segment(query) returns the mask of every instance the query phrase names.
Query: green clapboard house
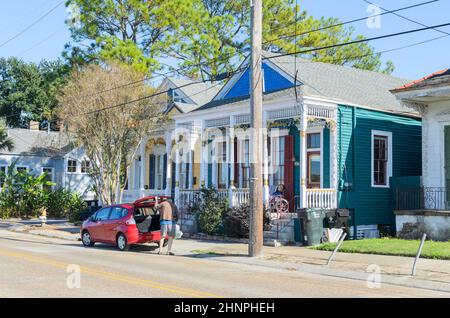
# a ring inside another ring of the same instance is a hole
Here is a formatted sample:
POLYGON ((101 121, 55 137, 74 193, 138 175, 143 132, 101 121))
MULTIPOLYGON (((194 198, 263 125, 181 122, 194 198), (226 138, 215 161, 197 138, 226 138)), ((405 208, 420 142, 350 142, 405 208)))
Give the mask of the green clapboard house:
MULTIPOLYGON (((265 52, 263 62, 263 84, 264 90, 263 113, 264 202, 267 203, 279 184, 287 186, 284 195, 289 204, 290 213, 300 208, 349 209, 352 222, 359 226, 385 227, 395 231, 394 204, 394 190, 397 184, 416 186, 421 174, 421 122, 419 113, 401 105, 390 91, 411 81, 379 73, 323 63, 265 52)), ((172 157, 178 158, 177 163, 171 158, 175 167, 171 177, 175 179, 175 198, 182 209, 201 187, 214 187, 219 190, 220 195, 228 198, 231 206, 238 206, 249 201, 250 164, 249 135, 250 114, 249 99, 250 76, 247 57, 241 64, 242 72, 236 74, 223 85, 211 101, 188 112, 173 116, 175 140, 183 141, 183 146, 177 146, 172 157), (178 134, 177 128, 183 128, 178 134)))

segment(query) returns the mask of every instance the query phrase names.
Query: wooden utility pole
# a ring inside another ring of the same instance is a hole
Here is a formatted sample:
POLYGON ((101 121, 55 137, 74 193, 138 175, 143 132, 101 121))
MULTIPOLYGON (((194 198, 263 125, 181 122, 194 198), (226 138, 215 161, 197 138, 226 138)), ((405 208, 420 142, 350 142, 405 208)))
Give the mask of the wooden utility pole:
POLYGON ((249 253, 249 257, 258 257, 262 255, 263 239, 263 196, 262 163, 262 141, 261 143, 262 113, 263 81, 262 74, 262 0, 251 0, 252 4, 251 17, 251 42, 252 48, 251 57, 250 106, 252 139, 250 145, 250 152, 252 157, 250 174, 251 178, 250 187, 250 218, 249 253))

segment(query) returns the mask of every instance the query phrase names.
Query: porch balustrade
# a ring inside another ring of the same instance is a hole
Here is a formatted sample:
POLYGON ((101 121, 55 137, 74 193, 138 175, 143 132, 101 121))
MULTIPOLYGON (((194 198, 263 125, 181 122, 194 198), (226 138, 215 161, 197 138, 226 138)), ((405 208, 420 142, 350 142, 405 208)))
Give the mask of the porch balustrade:
POLYGON ((123 202, 133 202, 141 198, 148 196, 165 196, 165 190, 125 190, 123 194, 122 201, 123 202))
POLYGON ((314 208, 333 209, 337 209, 337 195, 336 190, 332 189, 307 189, 306 195, 307 199, 307 208, 314 208))
MULTIPOLYGON (((336 190, 332 189, 307 189, 307 207, 310 208, 337 209, 337 203, 336 190)), ((249 203, 250 194, 249 193, 249 189, 234 189, 230 190, 220 189, 217 194, 221 197, 230 199, 230 207, 237 207, 249 203), (231 199, 229 197, 231 192, 231 199)), ((201 192, 197 190, 179 190, 179 196, 178 203, 181 208, 185 208, 193 205, 201 200, 201 192)))

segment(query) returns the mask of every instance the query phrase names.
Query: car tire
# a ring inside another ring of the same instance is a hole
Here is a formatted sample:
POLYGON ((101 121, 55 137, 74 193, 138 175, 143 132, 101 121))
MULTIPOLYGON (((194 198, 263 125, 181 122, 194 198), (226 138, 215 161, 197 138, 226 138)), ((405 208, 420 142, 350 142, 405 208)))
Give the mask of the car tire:
POLYGON ((119 233, 116 240, 117 246, 120 251, 127 251, 130 249, 130 245, 128 244, 127 239, 125 235, 121 233, 119 233))
POLYGON ((82 242, 85 247, 91 247, 95 245, 95 243, 92 239, 90 233, 86 230, 82 232, 82 234, 81 238, 82 242))

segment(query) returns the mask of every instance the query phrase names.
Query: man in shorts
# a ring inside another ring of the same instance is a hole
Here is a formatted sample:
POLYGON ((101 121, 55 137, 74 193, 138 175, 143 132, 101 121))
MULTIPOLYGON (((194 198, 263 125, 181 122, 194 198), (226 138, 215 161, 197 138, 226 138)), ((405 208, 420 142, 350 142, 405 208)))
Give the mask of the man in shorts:
POLYGON ((159 254, 163 253, 164 242, 167 236, 168 240, 168 248, 167 255, 175 255, 171 252, 173 243, 176 233, 176 225, 178 218, 178 210, 175 204, 170 201, 164 201, 159 204, 156 201, 156 208, 159 212, 160 217, 161 235, 161 240, 159 246, 159 254))

